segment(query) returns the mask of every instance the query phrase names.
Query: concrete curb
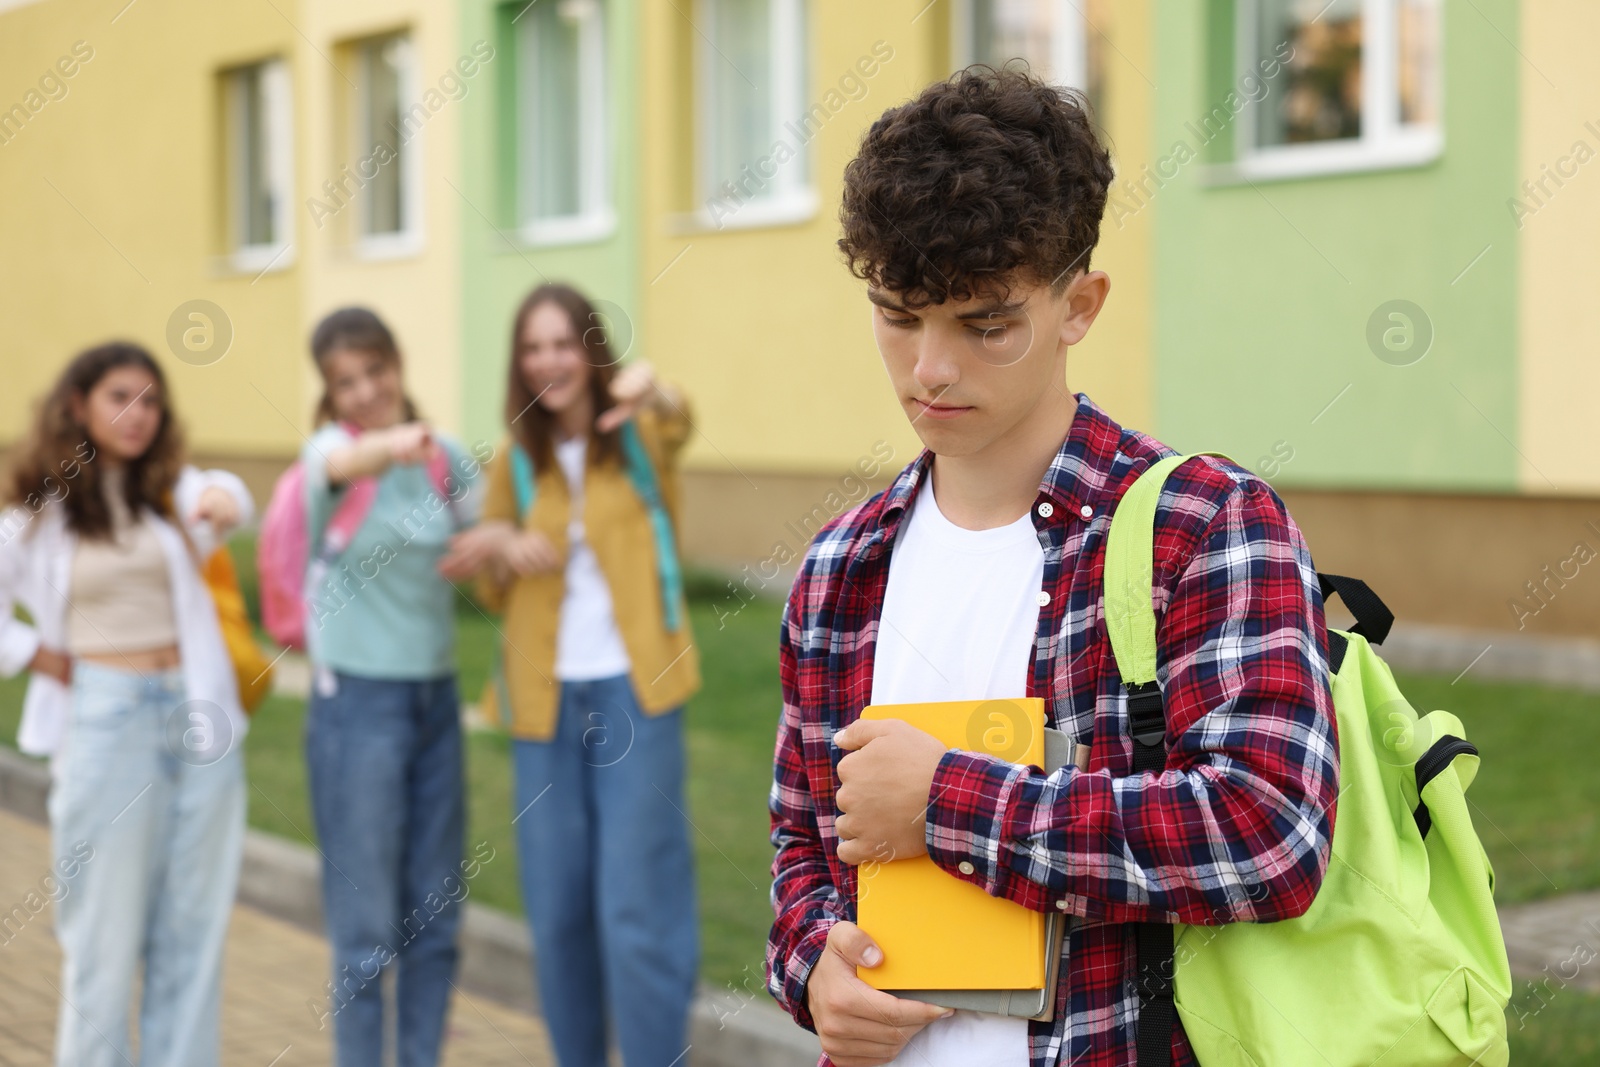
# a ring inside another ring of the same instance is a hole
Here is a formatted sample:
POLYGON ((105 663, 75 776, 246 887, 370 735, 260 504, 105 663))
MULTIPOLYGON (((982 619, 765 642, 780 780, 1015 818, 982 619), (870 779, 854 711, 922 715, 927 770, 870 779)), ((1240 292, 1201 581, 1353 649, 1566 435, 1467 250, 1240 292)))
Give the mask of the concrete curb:
POLYGON ((47 800, 50 780, 48 765, 42 761, 28 758, 9 748, 0 747, 0 806, 29 819, 43 823, 48 822, 47 800))
POLYGON ((1534 983, 1549 991, 1571 985, 1595 994, 1600 991, 1600 908, 1600 891, 1589 891, 1500 909, 1500 918, 1513 974, 1542 980, 1534 983))
MULTIPOLYGON (((816 1037, 798 1027, 760 991, 734 995, 702 986, 692 1010, 689 1063, 697 1067, 814 1067, 821 1053, 816 1037)), ((462 988, 533 1016, 539 1016, 531 938, 524 922, 516 918, 468 901, 462 919, 458 981, 462 988)), ((322 861, 314 848, 253 830, 247 832, 237 900, 321 936, 320 879, 322 861)), ((44 763, 0 746, 0 807, 39 822, 47 822, 48 768, 44 763)))
POLYGON ((1585 638, 1533 636, 1512 631, 1483 631, 1432 625, 1397 623, 1387 640, 1376 649, 1390 666, 1398 669, 1451 675, 1466 674, 1476 680, 1522 681, 1591 692, 1600 691, 1600 641, 1585 638))

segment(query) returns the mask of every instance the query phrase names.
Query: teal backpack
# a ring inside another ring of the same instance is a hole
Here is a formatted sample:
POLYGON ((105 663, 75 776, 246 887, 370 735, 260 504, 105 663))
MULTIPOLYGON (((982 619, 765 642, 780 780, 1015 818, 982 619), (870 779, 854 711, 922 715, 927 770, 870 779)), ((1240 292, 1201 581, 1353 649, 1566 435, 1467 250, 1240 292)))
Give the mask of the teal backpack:
MULTIPOLYGON (((1348 631, 1329 629, 1331 687, 1337 722, 1340 785, 1329 864, 1317 895, 1305 914, 1283 921, 1202 926, 1138 924, 1139 1067, 1167 1067, 1174 1009, 1202 1067, 1447 1067, 1504 1067, 1508 1062, 1505 1010, 1513 985, 1493 897, 1494 873, 1472 825, 1465 794, 1478 769, 1478 754, 1457 717, 1439 709, 1419 718, 1372 647, 1386 636, 1394 617, 1364 582, 1319 574, 1324 598, 1337 593, 1358 622, 1348 631)), ((1128 699, 1135 773, 1161 773, 1165 763, 1165 718, 1156 678, 1156 618, 1152 602, 1153 528, 1157 501, 1168 474, 1190 456, 1172 456, 1144 471, 1117 506, 1109 533, 1105 569, 1107 627, 1128 699)))
MULTIPOLYGON (((678 632, 682 616, 682 576, 671 522, 665 506, 656 472, 633 420, 629 418, 618 430, 629 479, 650 515, 655 543, 663 606, 664 623, 668 632, 678 632)), ((513 483, 519 521, 525 521, 535 502, 537 484, 531 459, 520 443, 513 442, 511 455, 513 483)))
MULTIPOLYGON (((664 623, 669 632, 677 632, 683 623, 683 581, 672 524, 663 499, 657 474, 634 422, 631 418, 623 424, 619 432, 628 477, 634 489, 644 503, 650 516, 655 544, 664 623)), ((532 460, 520 443, 513 442, 511 450, 511 470, 519 523, 525 522, 536 500, 537 484, 532 460)), ((501 651, 497 651, 492 677, 501 725, 510 728, 512 709, 501 651)))

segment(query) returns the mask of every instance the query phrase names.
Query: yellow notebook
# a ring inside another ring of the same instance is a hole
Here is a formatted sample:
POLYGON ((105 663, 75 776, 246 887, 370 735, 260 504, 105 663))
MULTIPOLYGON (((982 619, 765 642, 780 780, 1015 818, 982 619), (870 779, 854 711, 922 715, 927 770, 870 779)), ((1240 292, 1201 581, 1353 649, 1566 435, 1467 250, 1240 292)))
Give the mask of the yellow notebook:
MULTIPOLYGON (((878 967, 858 969, 861 979, 877 989, 1040 989, 1046 981, 1045 914, 987 894, 981 887, 948 874, 925 855, 863 866, 858 871, 857 923, 880 946, 885 958, 878 967)), ((984 752, 1015 763, 1044 766, 1044 709, 1042 698, 1015 699, 872 705, 862 710, 863 719, 901 719, 923 729, 951 747, 984 752)))

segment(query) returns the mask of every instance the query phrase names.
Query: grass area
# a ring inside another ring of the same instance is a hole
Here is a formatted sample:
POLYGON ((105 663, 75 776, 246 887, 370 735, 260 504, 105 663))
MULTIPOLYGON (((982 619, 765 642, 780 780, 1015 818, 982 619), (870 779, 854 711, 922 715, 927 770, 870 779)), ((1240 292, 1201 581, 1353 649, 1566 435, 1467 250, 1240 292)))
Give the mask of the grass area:
POLYGON ((1594 774, 1589 754, 1600 750, 1600 695, 1522 683, 1479 683, 1395 672, 1403 693, 1420 712, 1444 707, 1457 714, 1482 755, 1479 772, 1467 795, 1474 823, 1496 873, 1496 901, 1505 904, 1600 886, 1600 775, 1594 774))
MULTIPOLYGON (((722 585, 704 578, 690 584, 691 617, 700 646, 705 685, 689 706, 687 724, 690 763, 689 814, 695 829, 703 953, 702 974, 708 983, 759 986, 765 935, 770 921, 766 798, 779 700, 776 643, 780 604, 757 600, 731 616, 722 585)), ((1483 754, 1482 769, 1469 794, 1477 827, 1497 872, 1497 898, 1504 903, 1600 886, 1600 776, 1593 774, 1588 754, 1600 749, 1600 696, 1538 686, 1400 674, 1401 687, 1419 711, 1445 706, 1459 715, 1483 754)), ((303 704, 274 696, 258 711, 246 745, 252 826, 298 840, 312 836, 302 754, 303 704)), ((469 849, 486 840, 496 853, 474 882, 473 900, 508 911, 520 912, 514 845, 508 739, 496 733, 474 733, 468 738, 469 849)), ((1563 989, 1541 999, 1524 992, 1511 1008, 1515 1062, 1526 1065, 1589 1062, 1600 1044, 1600 999, 1563 989)), ((489 622, 470 604, 459 615, 463 695, 475 699, 490 669, 496 636, 489 622)), ((0 681, 0 740, 13 744, 24 682, 21 678, 0 681)))
POLYGON ((1600 996, 1560 987, 1551 982, 1549 986, 1521 983, 1507 1011, 1511 1063, 1519 1067, 1571 1067, 1575 1065, 1600 1063, 1600 996))

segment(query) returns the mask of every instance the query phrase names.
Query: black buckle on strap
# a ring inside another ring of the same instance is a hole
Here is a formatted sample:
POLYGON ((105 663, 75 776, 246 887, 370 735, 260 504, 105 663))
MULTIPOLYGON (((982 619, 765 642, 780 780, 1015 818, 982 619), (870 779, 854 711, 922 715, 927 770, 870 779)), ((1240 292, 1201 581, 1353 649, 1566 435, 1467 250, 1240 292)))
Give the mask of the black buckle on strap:
POLYGON ((1162 694, 1157 683, 1152 681, 1134 685, 1125 684, 1128 694, 1128 715, 1130 732, 1136 742, 1147 747, 1163 747, 1165 739, 1165 720, 1162 694))

